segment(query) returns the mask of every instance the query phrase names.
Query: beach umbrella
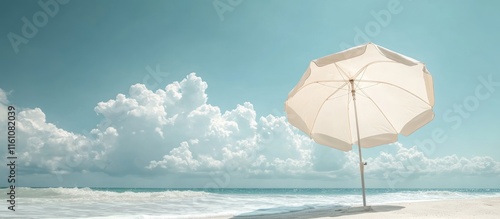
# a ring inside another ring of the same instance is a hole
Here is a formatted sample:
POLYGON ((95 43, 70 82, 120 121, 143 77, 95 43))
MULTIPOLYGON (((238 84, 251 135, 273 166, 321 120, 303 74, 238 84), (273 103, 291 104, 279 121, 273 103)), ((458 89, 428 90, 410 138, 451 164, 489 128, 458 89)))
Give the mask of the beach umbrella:
POLYGON ((432 77, 423 63, 372 43, 369 43, 311 61, 306 71, 296 86, 291 90, 285 103, 285 110, 289 122, 312 138, 317 143, 344 151, 351 151, 353 143, 358 145, 359 161, 363 198, 363 206, 366 206, 364 175, 364 164, 362 159, 361 148, 368 148, 397 141, 398 134, 409 135, 432 120, 434 116, 433 110, 434 100, 432 77))

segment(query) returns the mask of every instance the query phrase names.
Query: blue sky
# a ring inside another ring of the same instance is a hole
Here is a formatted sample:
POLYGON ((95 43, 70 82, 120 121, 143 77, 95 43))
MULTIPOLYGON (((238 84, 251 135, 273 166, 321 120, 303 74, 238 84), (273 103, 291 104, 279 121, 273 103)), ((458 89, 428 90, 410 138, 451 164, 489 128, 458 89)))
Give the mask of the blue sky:
POLYGON ((23 186, 106 186, 203 187, 209 185, 219 187, 275 186, 284 180, 297 187, 351 187, 359 182, 357 168, 342 166, 355 154, 338 151, 315 144, 285 121, 283 105, 288 93, 298 81, 311 60, 369 41, 424 62, 433 76, 435 89, 435 120, 409 137, 401 137, 398 144, 364 150, 365 157, 373 162, 366 184, 372 187, 498 187, 500 171, 500 129, 498 111, 500 107, 500 68, 496 63, 499 56, 499 3, 492 1, 424 1, 394 0, 360 1, 286 1, 282 0, 202 1, 42 1, 47 3, 53 16, 45 14, 38 1, 5 1, 0 9, 1 34, 5 37, 0 42, 1 78, 0 83, 2 107, 15 105, 19 116, 19 153, 27 152, 18 159, 23 186), (36 34, 24 29, 24 17, 31 23, 38 22, 36 34), (25 38, 25 43, 11 43, 13 34, 25 38), (384 161, 391 165, 383 168, 384 161))

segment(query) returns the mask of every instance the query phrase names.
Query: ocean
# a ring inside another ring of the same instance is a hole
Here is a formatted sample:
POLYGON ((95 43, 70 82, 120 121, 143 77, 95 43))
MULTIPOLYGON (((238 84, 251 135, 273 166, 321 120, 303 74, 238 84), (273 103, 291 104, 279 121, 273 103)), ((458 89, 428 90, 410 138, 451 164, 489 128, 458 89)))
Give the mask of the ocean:
MULTIPOLYGON (((332 207, 341 209, 362 204, 361 189, 334 189, 330 188, 320 189, 245 189, 230 188, 218 189, 165 189, 123 188, 16 188, 16 202, 15 213, 7 209, 9 204, 3 201, 3 206, 0 212, 0 218, 142 218, 203 218, 234 215, 247 216, 265 215, 328 207, 332 207)), ((500 189, 370 189, 366 190, 368 205, 405 202, 491 197, 500 197, 500 189)), ((6 198, 7 189, 3 188, 0 192, 6 198)))

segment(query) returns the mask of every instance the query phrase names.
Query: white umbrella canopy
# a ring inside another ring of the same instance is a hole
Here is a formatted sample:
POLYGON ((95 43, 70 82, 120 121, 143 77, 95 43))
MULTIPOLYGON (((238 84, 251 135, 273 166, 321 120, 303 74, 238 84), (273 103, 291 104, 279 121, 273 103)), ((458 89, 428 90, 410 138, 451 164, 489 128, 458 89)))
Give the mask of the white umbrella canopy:
POLYGON ((426 124, 433 119, 434 94, 432 78, 423 63, 372 43, 369 43, 311 61, 309 66, 302 78, 289 94, 285 104, 285 110, 290 123, 308 135, 317 143, 344 151, 351 151, 353 143, 359 145, 360 165, 363 188, 363 203, 366 207, 364 191, 363 166, 361 156, 361 147, 368 148, 397 141, 399 133, 407 136, 426 124))

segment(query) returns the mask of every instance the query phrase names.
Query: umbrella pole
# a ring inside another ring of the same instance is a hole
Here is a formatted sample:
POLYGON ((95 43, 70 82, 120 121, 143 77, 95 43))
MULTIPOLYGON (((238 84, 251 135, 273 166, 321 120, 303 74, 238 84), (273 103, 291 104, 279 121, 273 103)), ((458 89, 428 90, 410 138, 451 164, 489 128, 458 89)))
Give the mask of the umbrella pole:
POLYGON ((359 128, 357 112, 356 100, 355 95, 354 80, 352 79, 350 79, 351 87, 351 92, 353 100, 355 113, 356 128, 357 134, 358 149, 360 165, 361 180, 362 188, 363 202, 363 206, 366 207, 366 197, 365 192, 364 173, 364 164, 362 160, 361 146, 360 139, 359 128))

